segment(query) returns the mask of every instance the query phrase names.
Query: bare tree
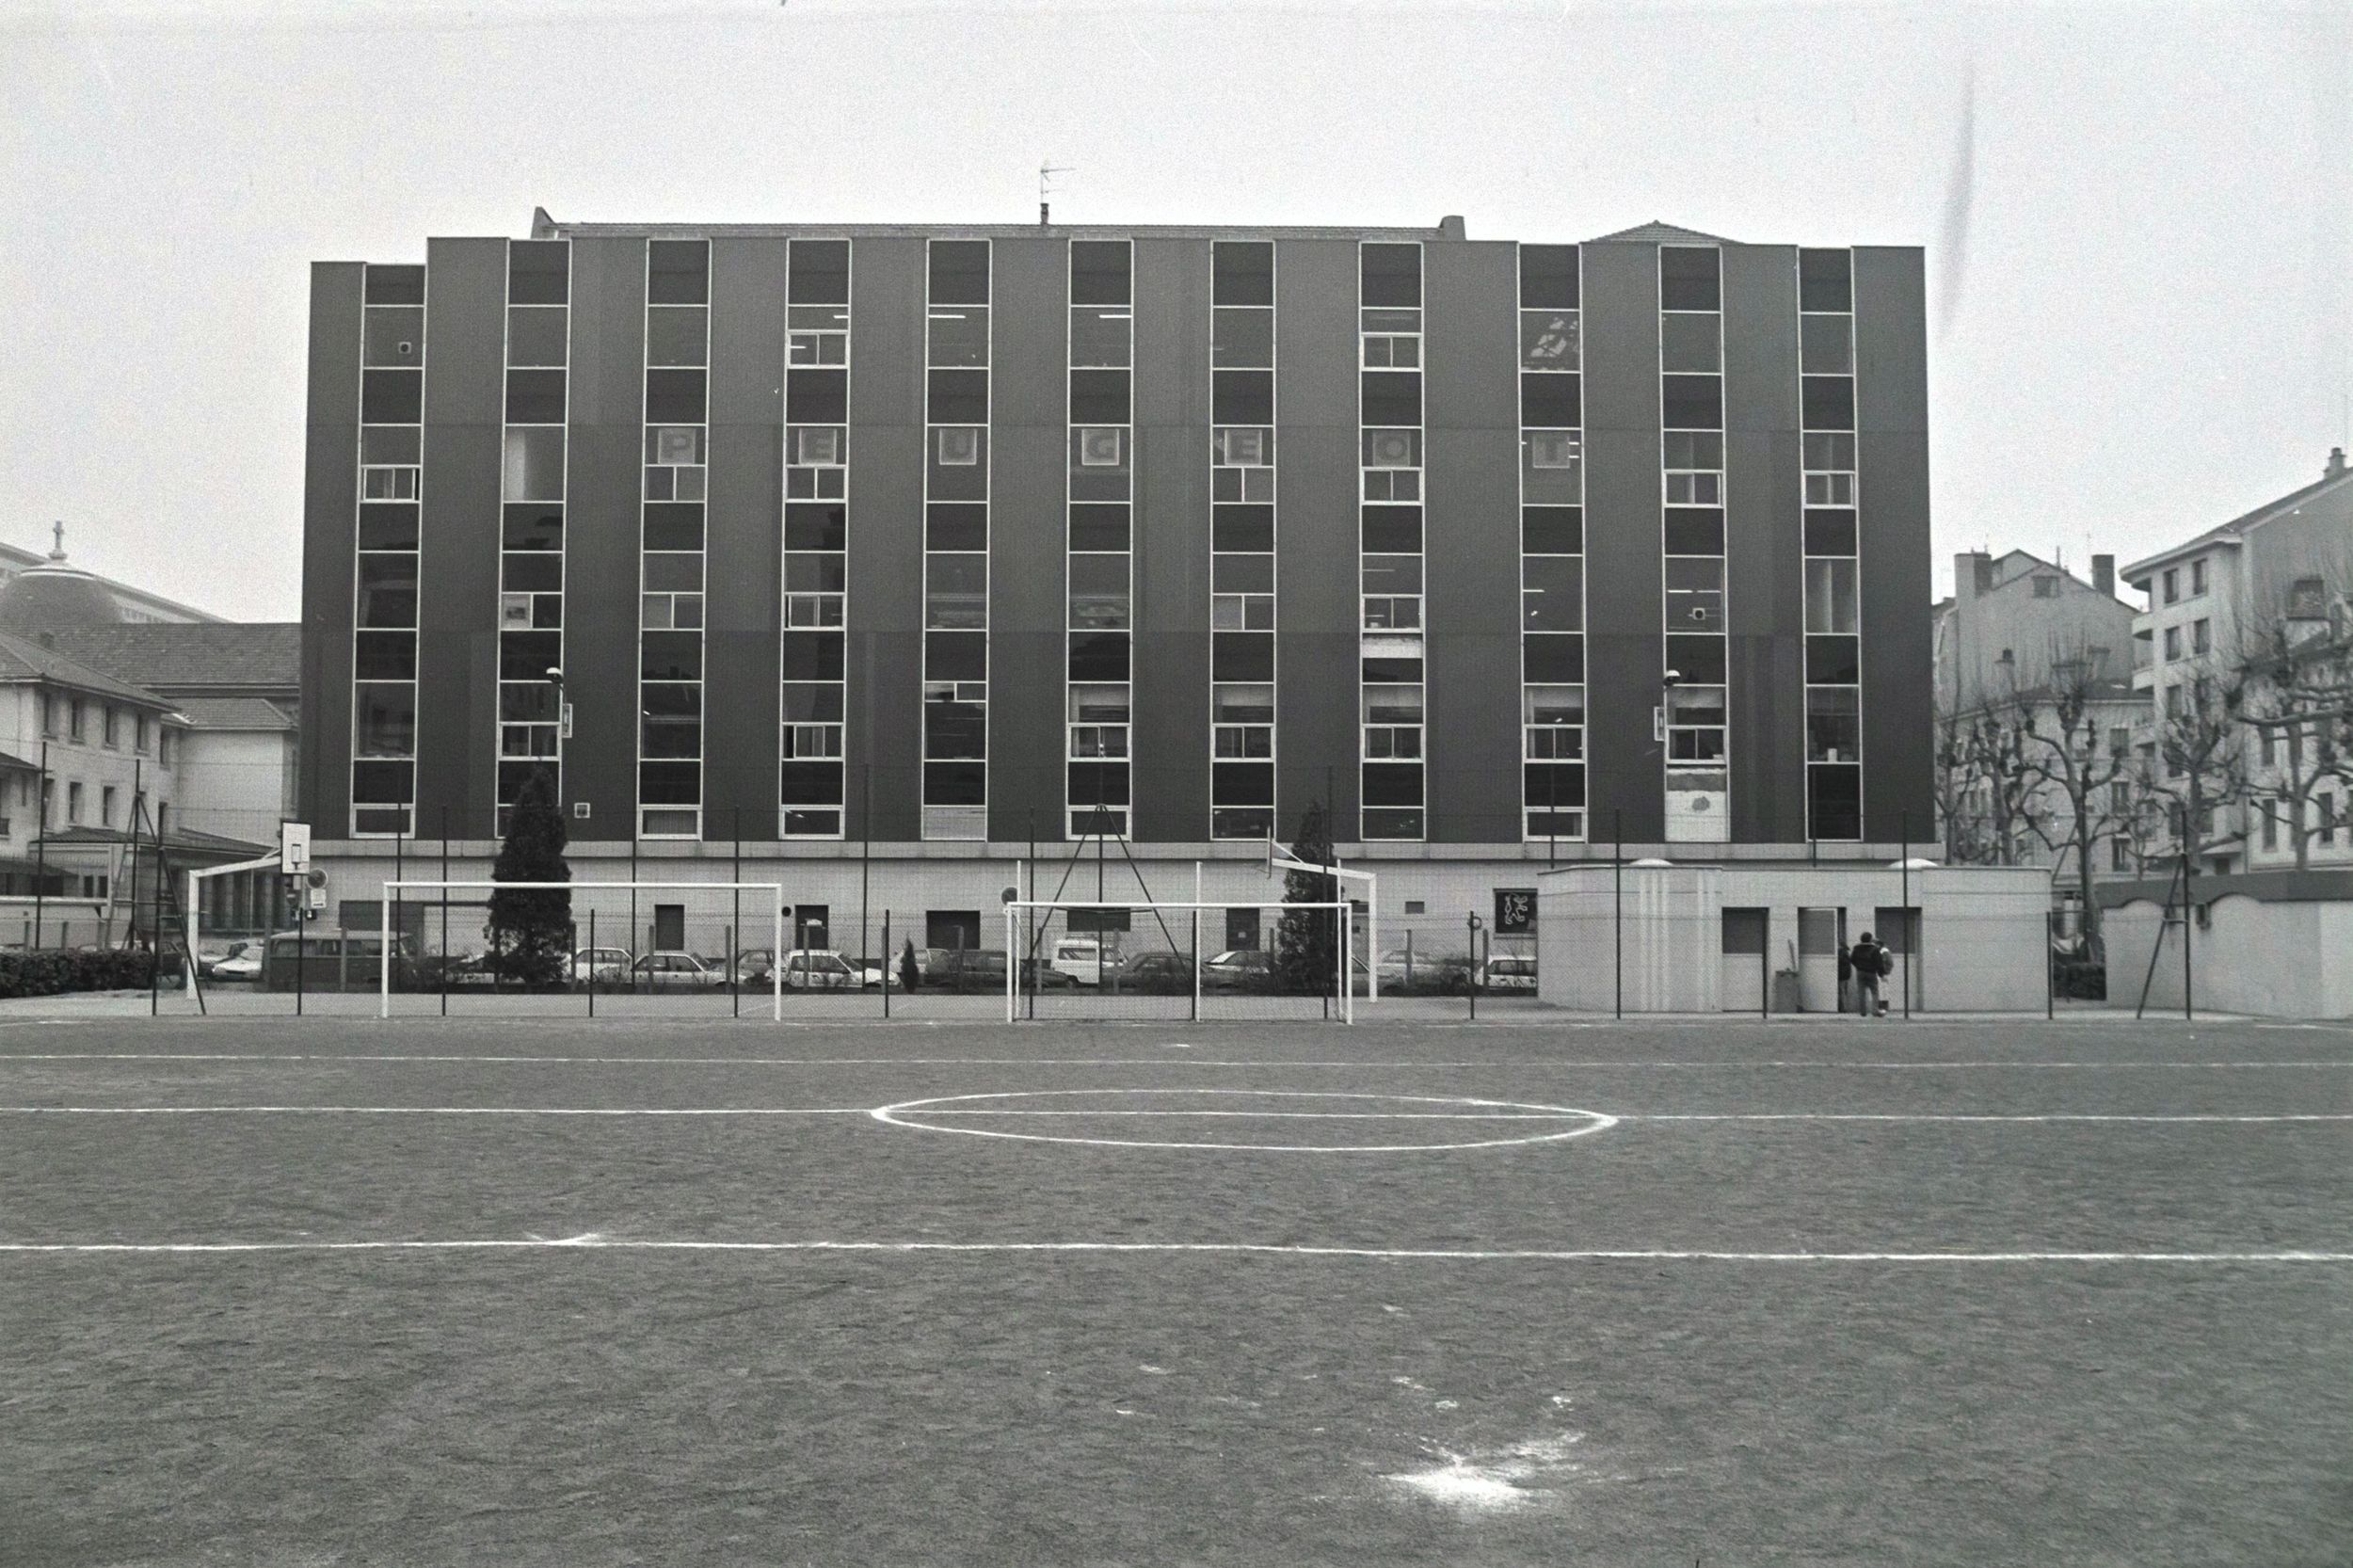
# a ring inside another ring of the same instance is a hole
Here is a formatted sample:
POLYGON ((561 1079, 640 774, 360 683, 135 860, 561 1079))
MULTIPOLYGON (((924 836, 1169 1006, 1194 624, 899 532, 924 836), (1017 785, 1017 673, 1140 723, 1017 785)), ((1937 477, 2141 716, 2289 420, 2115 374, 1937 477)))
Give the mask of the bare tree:
POLYGON ((1969 728, 1960 712, 1949 706, 1937 716, 1934 745, 1936 805, 1943 829, 1945 858, 1948 864, 1972 864, 1980 861, 1980 837, 1973 812, 1977 780, 1976 764, 1968 744, 1969 728))
POLYGON ((2180 837, 2180 852, 2196 856, 2225 846, 2234 835, 2215 817, 2216 808, 2244 800, 2247 786, 2245 706, 2252 677, 2243 662, 2209 651, 2183 664, 2192 674, 2157 691, 2153 746, 2139 762, 2137 792, 2145 804, 2134 835, 2140 846, 2164 839, 2170 822, 2180 837), (2162 815, 2153 821, 2150 806, 2162 815))
POLYGON ((2025 748, 2016 712, 1988 702, 1968 718, 1962 744, 1980 824, 1975 863, 2008 866, 2019 864, 2032 816, 2035 781, 2025 768, 2025 748))
POLYGON ((2105 957, 2093 884, 2095 845, 2125 824, 2127 813, 2118 809, 2116 785, 2129 784, 2135 765, 2129 749, 2113 746, 2103 738, 2102 698, 2110 695, 2115 684, 2100 675, 2087 649, 2076 648, 2052 660, 2050 680, 2036 692, 2019 694, 2014 700, 2016 750, 2028 798, 2044 810, 2028 812, 2027 824, 2065 870, 2070 856, 2081 907, 2087 956, 2100 962, 2105 957))
POLYGON ((2247 717, 2261 757, 2250 768, 2252 805, 2272 821, 2284 823, 2298 871, 2309 868, 2313 840, 2335 824, 2323 817, 2321 807, 2332 803, 2336 791, 2353 791, 2353 632, 2341 611, 2308 632, 2313 621, 2267 612, 2247 627, 2242 665, 2248 679, 2247 717))

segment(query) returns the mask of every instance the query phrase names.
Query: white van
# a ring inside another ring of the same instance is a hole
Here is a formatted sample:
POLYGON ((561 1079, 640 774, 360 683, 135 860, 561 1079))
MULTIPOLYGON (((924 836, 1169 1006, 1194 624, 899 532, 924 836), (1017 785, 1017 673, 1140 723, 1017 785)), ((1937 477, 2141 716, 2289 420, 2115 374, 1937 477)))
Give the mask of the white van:
POLYGON ((1081 985, 1098 985, 1101 982, 1103 956, 1101 945, 1096 938, 1065 937, 1057 941, 1048 967, 1054 970, 1069 975, 1081 985))

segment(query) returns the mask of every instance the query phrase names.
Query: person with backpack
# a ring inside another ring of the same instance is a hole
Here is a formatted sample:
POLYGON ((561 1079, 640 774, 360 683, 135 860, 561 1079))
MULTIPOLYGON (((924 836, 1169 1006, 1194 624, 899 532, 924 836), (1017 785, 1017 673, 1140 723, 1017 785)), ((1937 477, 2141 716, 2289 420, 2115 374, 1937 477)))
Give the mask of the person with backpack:
POLYGON ((1865 1017, 1885 1016, 1885 1004, 1880 994, 1881 979, 1893 971, 1892 954, 1866 931, 1854 945, 1850 953, 1858 1012, 1865 1017))
POLYGON ((1835 1010, 1843 1014, 1849 1006, 1853 968, 1850 948, 1842 942, 1836 946, 1836 1000, 1835 1010))

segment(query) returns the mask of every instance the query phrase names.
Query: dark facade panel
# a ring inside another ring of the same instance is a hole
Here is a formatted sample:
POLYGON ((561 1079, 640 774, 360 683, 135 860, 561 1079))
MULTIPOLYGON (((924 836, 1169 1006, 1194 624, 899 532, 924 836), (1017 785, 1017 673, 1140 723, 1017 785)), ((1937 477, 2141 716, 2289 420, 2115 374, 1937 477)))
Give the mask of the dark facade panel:
POLYGON ((912 840, 920 838, 923 397, 926 251, 920 237, 856 239, 852 248, 850 525, 848 558, 847 755, 871 772, 846 780, 847 831, 883 840, 912 840), (871 788, 872 821, 863 821, 861 791, 871 788))
POLYGON ((636 809, 638 559, 643 438, 642 414, 646 247, 642 239, 588 238, 573 240, 566 532, 567 697, 574 707, 574 736, 564 744, 566 791, 572 803, 588 803, 592 815, 567 823, 572 838, 595 842, 629 840, 636 809))
POLYGON ((1426 441, 1425 590, 1429 633, 1426 674, 1427 838, 1433 842, 1515 842, 1520 839, 1519 533, 1516 247, 1509 244, 1429 244, 1424 258, 1425 308, 1433 329, 1425 334, 1426 441))
POLYGON ((321 263, 312 266, 308 360, 301 646, 302 716, 298 768, 300 811, 321 839, 342 839, 349 833, 353 590, 363 267, 358 263, 321 263))
POLYGON ((1040 237, 999 240, 993 246, 990 485, 988 837, 1000 842, 1061 837, 1064 771, 1065 532, 1064 523, 1069 253, 1064 239, 1040 237))
POLYGON ((1932 680, 1931 569, 1923 256, 1915 248, 1862 248, 1853 251, 1860 530, 1860 605, 1863 646, 1864 832, 1866 839, 1888 842, 1909 832, 1916 842, 1933 835, 1933 729, 1929 718, 1932 680))
POLYGON ((740 820, 744 836, 765 840, 776 833, 782 479, 782 398, 787 242, 780 238, 718 238, 712 241, 710 273, 712 311, 705 632, 703 830, 706 840, 733 839, 740 820))
POLYGON ((1661 701, 1662 647, 1657 247, 1619 242, 1584 246, 1582 305, 1586 484, 1588 732, 1590 833, 1597 842, 1614 832, 1622 815, 1624 837, 1632 841, 1653 842, 1664 836, 1664 748, 1654 737, 1654 711, 1661 701))
POLYGON ((421 497, 416 820, 420 835, 440 836, 445 820, 456 837, 488 837, 494 833, 499 537, 504 379, 504 360, 507 245, 503 239, 435 239, 428 243, 424 451, 426 476, 421 497))
POLYGON ((1135 245, 1135 406, 1138 424, 1134 560, 1136 645, 1132 753, 1135 834, 1146 840, 1193 841, 1209 837, 1209 448, 1212 247, 1206 240, 1147 240, 1135 245))
POLYGON ((1803 607, 1801 478, 1798 437, 1798 338, 1796 259, 1794 248, 1727 246, 1722 252, 1726 446, 1726 617, 1733 678, 1728 698, 1731 826, 1736 840, 1795 841, 1805 838, 1804 701, 1801 650, 1803 607))
POLYGON ((1277 244, 1276 294, 1278 564, 1277 593, 1277 839, 1289 841, 1310 803, 1328 800, 1335 806, 1336 838, 1353 841, 1357 832, 1358 718, 1357 617, 1357 245, 1348 240, 1289 239, 1277 244))

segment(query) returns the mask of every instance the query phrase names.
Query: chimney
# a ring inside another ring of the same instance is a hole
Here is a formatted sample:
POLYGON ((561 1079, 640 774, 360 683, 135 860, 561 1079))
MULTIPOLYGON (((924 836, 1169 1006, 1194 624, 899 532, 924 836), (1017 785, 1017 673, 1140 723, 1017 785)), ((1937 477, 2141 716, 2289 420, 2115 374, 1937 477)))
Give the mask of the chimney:
POLYGON ((1462 240, 1466 238, 1465 218, 1458 215, 1449 215, 1440 218, 1439 232, 1442 239, 1462 240))
POLYGON ((1955 554, 1954 562, 1954 581, 1956 600, 1977 597, 1992 590, 1992 557, 1983 552, 1965 552, 1955 554))
POLYGON ((2343 476, 2346 471, 2346 460, 2344 447, 2331 447, 2324 472, 2324 479, 2333 479, 2343 476))
POLYGON ((2101 595, 2111 598, 2115 597, 2116 578, 2115 556, 2111 553, 2094 553, 2091 557, 2093 586, 2101 595))

